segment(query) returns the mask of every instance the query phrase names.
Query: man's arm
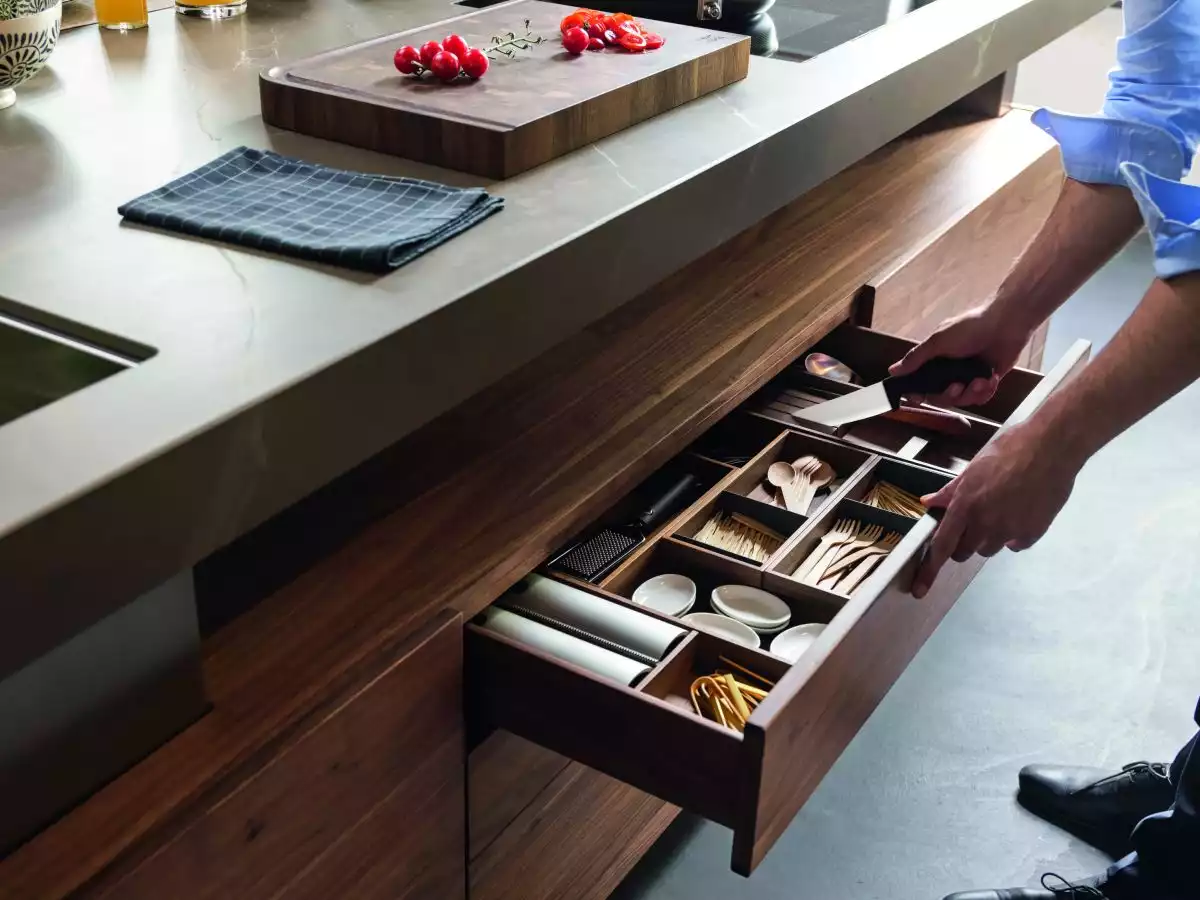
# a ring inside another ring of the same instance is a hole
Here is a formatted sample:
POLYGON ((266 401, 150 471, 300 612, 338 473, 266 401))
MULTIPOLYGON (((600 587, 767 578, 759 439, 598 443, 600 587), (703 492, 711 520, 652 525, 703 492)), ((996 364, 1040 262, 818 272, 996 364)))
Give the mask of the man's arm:
POLYGON ((1067 178, 1064 182, 1052 211, 1040 230, 1002 283, 991 306, 993 316, 1010 323, 1027 335, 1032 333, 1090 277, 1134 236, 1143 223, 1136 203, 1128 189, 1112 185, 1084 183, 1067 178))
POLYGON ((909 399, 966 406, 984 403, 995 393, 1000 379, 1013 367, 1033 332, 1138 231, 1142 221, 1136 204, 1128 189, 1107 184, 1088 184, 1066 178, 1050 214, 989 303, 943 323, 937 331, 892 367, 892 374, 908 374, 934 357, 981 357, 992 366, 993 376, 964 385, 955 385, 938 397, 914 397, 909 399))
POLYGON ((929 507, 946 510, 913 586, 914 595, 923 597, 948 558, 964 561, 975 553, 990 557, 1006 546, 1017 551, 1029 547, 1043 535, 1067 499, 1080 468, 1100 448, 1200 376, 1200 272, 1168 281, 1156 280, 1135 311, 1111 341, 1079 376, 1050 397, 1030 419, 999 434, 959 477, 925 501, 929 507))

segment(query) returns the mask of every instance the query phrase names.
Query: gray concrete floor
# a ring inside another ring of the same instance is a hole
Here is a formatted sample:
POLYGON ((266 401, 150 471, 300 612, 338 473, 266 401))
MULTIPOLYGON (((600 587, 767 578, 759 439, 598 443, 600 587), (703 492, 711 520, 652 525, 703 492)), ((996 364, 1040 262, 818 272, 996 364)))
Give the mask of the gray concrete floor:
MULTIPOLYGON (((1046 538, 1026 554, 1001 554, 980 575, 895 686, 751 880, 730 872, 730 832, 686 815, 675 824, 614 895, 619 900, 935 900, 956 889, 1034 884, 1044 870, 1078 877, 1104 868, 1108 858, 1026 813, 1013 800, 1016 771, 1031 761, 1075 762, 1113 767, 1141 758, 1168 760, 1194 730, 1191 718, 1200 688, 1200 633, 1196 613, 1200 591, 1200 384, 1165 405, 1094 458, 1081 475, 1071 500, 1046 538)), ((1111 11, 1031 61, 1019 82, 1019 99, 1088 112, 1099 104, 1119 18, 1111 11), (1050 53, 1072 61, 1052 75, 1047 65, 1050 53)), ((1145 238, 1139 238, 1074 297, 1053 319, 1047 352, 1051 358, 1080 336, 1101 344, 1110 338, 1149 282, 1151 257, 1145 238)))

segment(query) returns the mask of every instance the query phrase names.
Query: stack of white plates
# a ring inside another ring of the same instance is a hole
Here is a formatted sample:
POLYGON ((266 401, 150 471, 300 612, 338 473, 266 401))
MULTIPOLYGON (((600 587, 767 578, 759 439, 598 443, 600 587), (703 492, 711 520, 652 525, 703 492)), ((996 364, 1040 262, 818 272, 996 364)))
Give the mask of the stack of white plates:
POLYGON ((763 590, 743 585, 730 584, 718 587, 711 592, 711 603, 714 610, 747 626, 760 635, 767 636, 780 633, 788 627, 791 619, 791 610, 785 602, 775 595, 763 590))

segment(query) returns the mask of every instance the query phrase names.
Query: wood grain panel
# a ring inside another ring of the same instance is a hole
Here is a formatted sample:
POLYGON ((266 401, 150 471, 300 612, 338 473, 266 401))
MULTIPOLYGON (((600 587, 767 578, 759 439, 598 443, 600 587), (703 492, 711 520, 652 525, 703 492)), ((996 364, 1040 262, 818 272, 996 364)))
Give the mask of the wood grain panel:
POLYGON ((646 19, 644 24, 667 40, 660 50, 635 55, 614 49, 571 57, 562 49, 559 22, 576 7, 531 0, 485 9, 433 25, 375 39, 268 70, 260 78, 261 111, 265 122, 294 131, 494 178, 507 178, 746 77, 749 65, 750 38, 646 19), (508 59, 497 54, 484 78, 444 85, 431 78, 404 77, 394 70, 392 56, 398 47, 442 40, 449 32, 458 32, 470 45, 486 47, 493 35, 522 30, 524 20, 545 41, 508 59))
POLYGON ((869 282, 874 291, 872 328, 916 340, 924 340, 943 320, 985 302, 993 295, 1017 258, 1047 218, 1063 179, 1059 157, 1051 141, 1033 141, 1027 149, 1026 166, 998 190, 896 266, 869 282))
POLYGON ((240 783, 211 804, 203 816, 127 874, 114 873, 95 895, 130 900, 171 898, 377 897, 447 900, 465 892, 465 784, 462 703, 461 617, 447 613, 431 628, 386 656, 379 670, 332 699, 301 734, 284 739, 262 766, 233 776, 240 783), (340 883, 341 891, 322 893, 340 883))
POLYGON ((612 892, 631 868, 676 816, 679 809, 578 763, 571 763, 483 854, 472 860, 470 868, 470 893, 472 900, 603 900, 612 892))
POLYGON ((464 826, 461 813, 463 772, 461 735, 454 735, 420 762, 405 781, 277 896, 281 900, 458 900, 465 897, 464 826))
POLYGON ((469 856, 472 860, 482 854, 503 830, 509 826, 570 763, 569 759, 506 731, 496 731, 470 753, 468 764, 469 856))
MULTIPOLYGON (((1023 114, 910 137, 886 147, 401 443, 348 480, 354 488, 310 527, 340 528, 337 516, 384 516, 215 635, 206 645, 206 674, 213 712, 0 863, 0 898, 55 900, 88 884, 107 868, 122 868, 158 849, 170 827, 185 828, 207 813, 199 799, 218 795, 227 772, 249 766, 311 712, 336 682, 449 602, 472 615, 540 562, 548 553, 702 433, 849 313, 855 291, 1017 176, 1044 139, 1023 114)), ((280 537, 278 557, 286 558, 290 539, 307 521, 301 509, 297 526, 280 537)))

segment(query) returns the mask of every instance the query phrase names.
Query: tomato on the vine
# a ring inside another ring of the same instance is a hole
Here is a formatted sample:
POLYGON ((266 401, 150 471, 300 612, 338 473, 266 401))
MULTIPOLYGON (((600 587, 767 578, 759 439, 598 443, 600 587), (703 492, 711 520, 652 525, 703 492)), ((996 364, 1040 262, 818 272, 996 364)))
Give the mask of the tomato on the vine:
POLYGON ((470 48, 460 61, 464 72, 472 79, 479 79, 487 72, 490 62, 488 55, 478 48, 470 48))
POLYGON ((420 59, 423 65, 430 68, 434 57, 443 50, 442 46, 439 42, 431 40, 420 47, 420 59))
POLYGON ((443 50, 433 57, 430 67, 434 75, 439 79, 445 82, 453 81, 460 74, 460 61, 456 54, 443 50))
POLYGON ((404 46, 396 51, 394 57, 394 64, 397 70, 403 74, 408 75, 414 74, 421 62, 420 53, 416 48, 409 46, 404 46))
POLYGON ((467 54, 469 47, 465 40, 457 34, 449 34, 442 43, 443 49, 456 55, 460 60, 467 54))

